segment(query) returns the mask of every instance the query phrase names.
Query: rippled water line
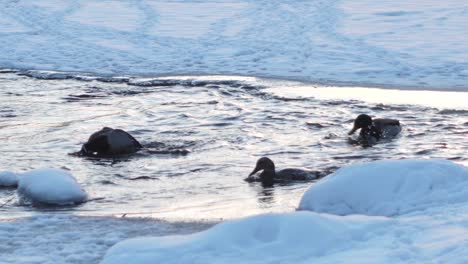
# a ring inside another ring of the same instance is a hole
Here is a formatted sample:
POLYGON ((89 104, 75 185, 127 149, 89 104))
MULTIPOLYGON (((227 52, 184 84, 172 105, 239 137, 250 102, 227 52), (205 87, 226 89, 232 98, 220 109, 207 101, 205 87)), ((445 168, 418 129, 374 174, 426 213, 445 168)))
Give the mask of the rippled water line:
MULTIPOLYGON (((65 167, 71 170, 93 198, 104 198, 68 210, 78 214, 95 215, 131 214, 176 219, 207 219, 232 218, 264 212, 281 212, 294 210, 301 195, 312 183, 301 183, 265 189, 257 184, 248 184, 242 180, 252 170, 257 158, 268 155, 275 161, 279 169, 287 167, 305 167, 315 170, 324 170, 356 162, 387 158, 446 158, 466 164, 468 111, 461 109, 452 109, 448 106, 441 109, 417 105, 386 104, 344 99, 337 93, 335 98, 326 99, 300 94, 281 94, 276 91, 293 92, 297 89, 314 88, 308 85, 276 80, 265 80, 254 78, 189 77, 137 80, 132 80, 132 85, 122 82, 81 81, 73 79, 57 80, 44 80, 10 74, 0 74, 0 110, 7 109, 9 116, 0 116, 0 140, 7 143, 0 146, 0 151, 8 154, 0 157, 2 168, 22 171, 40 167, 65 167), (78 150, 90 133, 106 125, 119 127, 131 132, 146 146, 162 146, 157 142, 163 142, 169 148, 186 148, 192 151, 187 155, 169 155, 142 153, 124 159, 112 160, 80 159, 66 154, 78 150), (346 134, 355 116, 361 112, 400 119, 404 126, 403 134, 393 141, 366 148, 348 144, 346 134)), ((14 217, 38 210, 13 204, 2 210, 14 217)), ((0 203, 8 193, 0 191, 0 203)))

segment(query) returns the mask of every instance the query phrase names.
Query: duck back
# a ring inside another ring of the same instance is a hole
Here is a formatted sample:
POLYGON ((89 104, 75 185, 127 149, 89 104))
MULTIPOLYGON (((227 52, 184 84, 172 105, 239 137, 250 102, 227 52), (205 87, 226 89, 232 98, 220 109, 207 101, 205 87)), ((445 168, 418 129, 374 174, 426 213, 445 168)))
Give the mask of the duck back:
POLYGON ((399 121, 394 119, 376 119, 372 122, 376 128, 380 133, 383 138, 395 137, 397 135, 401 132, 401 126, 399 121))
POLYGON ((275 179, 286 181, 289 180, 310 180, 317 179, 318 177, 317 173, 314 172, 301 169, 287 168, 276 172, 275 179))

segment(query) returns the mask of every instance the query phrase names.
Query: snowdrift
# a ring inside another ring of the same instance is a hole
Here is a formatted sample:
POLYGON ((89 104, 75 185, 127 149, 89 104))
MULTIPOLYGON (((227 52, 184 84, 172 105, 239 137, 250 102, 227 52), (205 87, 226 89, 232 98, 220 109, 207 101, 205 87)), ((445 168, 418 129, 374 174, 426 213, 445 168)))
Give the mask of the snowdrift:
POLYGON ((221 223, 203 232, 183 236, 143 237, 125 240, 110 248, 102 261, 103 264, 134 263, 138 264, 155 263, 353 263, 423 263, 431 262, 450 263, 466 263, 468 232, 466 224, 468 205, 468 168, 445 160, 386 160, 348 166, 339 170, 313 186, 304 194, 299 208, 303 210, 313 210, 318 212, 298 211, 293 213, 260 215, 221 223))
POLYGON ((287 214, 266 214, 222 223, 212 228, 202 232, 185 236, 145 237, 126 240, 115 245, 108 251, 101 264, 109 264, 132 263, 136 264, 157 263, 278 263, 285 261, 293 263, 304 258, 320 257, 324 254, 346 248, 350 240, 361 240, 367 231, 384 226, 387 221, 383 218, 376 218, 372 220, 355 217, 340 218, 335 216, 320 215, 312 212, 297 212, 287 214))
POLYGON ((387 216, 394 216, 438 206, 444 206, 451 203, 468 202, 468 168, 445 160, 423 160, 410 159, 406 160, 385 160, 351 165, 340 169, 311 187, 302 197, 298 209, 342 215, 357 214, 387 216))

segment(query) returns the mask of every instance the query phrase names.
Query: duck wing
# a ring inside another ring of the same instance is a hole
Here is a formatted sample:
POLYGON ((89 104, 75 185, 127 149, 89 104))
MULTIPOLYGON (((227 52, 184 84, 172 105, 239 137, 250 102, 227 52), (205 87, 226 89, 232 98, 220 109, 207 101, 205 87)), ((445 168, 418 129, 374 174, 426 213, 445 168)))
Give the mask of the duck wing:
POLYGON ((113 153, 118 154, 132 153, 136 151, 141 148, 142 148, 141 144, 132 136, 128 133, 122 130, 118 129, 115 129, 108 133, 108 140, 110 147, 109 153, 113 153))
POLYGON ((276 171, 275 180, 280 180, 284 181, 291 180, 313 180, 319 178, 320 176, 318 172, 301 169, 288 168, 277 172, 276 171))
POLYGON ((138 140, 135 139, 132 135, 125 131, 120 129, 115 129, 114 132, 117 133, 126 135, 131 142, 133 142, 133 145, 137 148, 143 148, 143 147, 138 140))
POLYGON ((383 138, 393 137, 400 133, 401 131, 401 126, 399 120, 391 119, 376 119, 372 122, 374 122, 374 126, 381 132, 383 138))
POLYGON ((374 119, 373 121, 374 125, 378 128, 382 128, 388 126, 400 126, 400 124, 399 120, 393 119, 374 119))

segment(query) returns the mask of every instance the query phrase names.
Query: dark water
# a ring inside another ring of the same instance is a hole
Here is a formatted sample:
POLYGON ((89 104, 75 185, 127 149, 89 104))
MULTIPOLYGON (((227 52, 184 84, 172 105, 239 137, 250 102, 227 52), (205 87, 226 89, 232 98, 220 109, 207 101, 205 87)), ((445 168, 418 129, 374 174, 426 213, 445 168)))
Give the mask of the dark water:
MULTIPOLYGON (((266 212, 294 211, 302 194, 313 182, 301 183, 264 188, 259 184, 242 181, 253 168, 257 159, 262 156, 268 156, 275 161, 277 168, 301 167, 327 172, 350 163, 389 158, 444 158, 466 164, 468 160, 468 106, 464 109, 451 109, 449 101, 444 109, 422 106, 372 103, 356 100, 330 99, 295 96, 287 97, 269 92, 269 88, 283 89, 280 82, 240 77, 201 77, 161 79, 95 78, 56 73, 30 76, 4 72, 0 74, 0 169, 20 172, 43 167, 56 167, 69 169, 94 200, 76 207, 59 209, 91 215, 122 214, 187 219, 224 219, 266 212), (74 157, 68 154, 79 150, 90 134, 106 126, 127 130, 144 145, 155 151, 144 151, 135 155, 112 160, 74 157), (350 144, 347 135, 354 117, 361 113, 399 119, 404 126, 402 134, 394 140, 368 148, 350 144), (178 150, 190 150, 185 156, 178 150)), ((15 199, 0 210, 14 217, 43 209, 20 206, 15 199)), ((7 200, 15 191, 0 189, 0 204, 7 200)))

